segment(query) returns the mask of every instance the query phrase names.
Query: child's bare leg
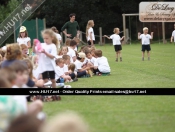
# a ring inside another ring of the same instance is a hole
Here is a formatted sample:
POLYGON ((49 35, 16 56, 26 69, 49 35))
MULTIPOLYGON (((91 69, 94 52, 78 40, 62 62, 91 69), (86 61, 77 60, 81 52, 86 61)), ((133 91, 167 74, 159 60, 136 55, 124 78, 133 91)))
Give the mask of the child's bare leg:
POLYGON ((147 51, 148 60, 150 60, 150 53, 151 52, 147 51))
POLYGON ((44 79, 44 83, 47 83, 48 81, 48 79, 44 79))
POLYGON ((120 57, 120 61, 122 61, 122 58, 121 51, 118 51, 120 57))
POLYGON ((116 52, 116 60, 118 63, 118 52, 116 52))
POLYGON ((142 55, 142 61, 144 61, 144 57, 145 53, 143 50, 142 55))
POLYGON ((52 88, 56 88, 56 80, 55 79, 51 79, 52 84, 52 88))

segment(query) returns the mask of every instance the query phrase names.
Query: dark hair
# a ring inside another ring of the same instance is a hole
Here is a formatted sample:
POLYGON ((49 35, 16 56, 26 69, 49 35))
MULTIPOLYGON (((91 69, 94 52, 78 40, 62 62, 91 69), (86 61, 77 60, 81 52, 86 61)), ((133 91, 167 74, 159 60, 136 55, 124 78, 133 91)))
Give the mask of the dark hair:
POLYGON ((51 28, 55 33, 59 33, 59 32, 55 26, 51 27, 51 28))
POLYGON ((68 16, 71 17, 76 16, 76 14, 74 13, 72 13, 68 16))
POLYGON ((24 114, 26 115, 21 115, 14 119, 10 124, 6 131, 7 132, 39 132, 41 130, 41 126, 43 122, 37 118, 38 117, 34 114, 35 115, 31 114, 24 114))
POLYGON ((95 50, 95 55, 98 57, 102 57, 102 51, 100 50, 95 50))
MULTIPOLYGON (((28 37, 28 33, 27 30, 23 32, 25 32, 25 38, 28 37)), ((18 36, 19 38, 23 38, 21 36, 21 31, 18 36)))
POLYGON ((78 44, 77 43, 75 40, 71 40, 70 42, 70 46, 72 47, 78 44))
POLYGON ((9 67, 10 68, 16 72, 16 73, 21 72, 28 71, 28 68, 27 64, 23 61, 16 61, 12 63, 9 67))

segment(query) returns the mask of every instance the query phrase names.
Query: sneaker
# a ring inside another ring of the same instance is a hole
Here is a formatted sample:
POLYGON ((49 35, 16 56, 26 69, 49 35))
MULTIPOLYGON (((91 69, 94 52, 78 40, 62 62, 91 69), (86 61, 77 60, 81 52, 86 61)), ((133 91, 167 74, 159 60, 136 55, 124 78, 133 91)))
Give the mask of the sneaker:
POLYGON ((74 78, 73 81, 74 82, 78 81, 78 79, 76 78, 74 78))
POLYGON ((51 86, 52 84, 51 80, 50 82, 49 80, 48 82, 43 85, 46 86, 51 86))
POLYGON ((144 61, 144 58, 142 56, 142 61, 144 61))

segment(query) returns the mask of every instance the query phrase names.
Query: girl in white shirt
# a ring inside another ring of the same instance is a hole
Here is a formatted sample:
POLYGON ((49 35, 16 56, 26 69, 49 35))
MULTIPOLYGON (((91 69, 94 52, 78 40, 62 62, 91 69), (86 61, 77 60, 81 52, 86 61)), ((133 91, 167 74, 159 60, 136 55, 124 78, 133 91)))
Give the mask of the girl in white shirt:
POLYGON ((171 40, 171 44, 173 42, 173 38, 175 43, 175 23, 174 25, 174 31, 172 33, 171 40))
MULTIPOLYGON (((42 32, 42 36, 44 40, 44 43, 40 44, 42 45, 42 49, 41 53, 38 53, 39 57, 38 66, 39 71, 42 75, 42 77, 45 83, 49 81, 47 80, 50 79, 52 83, 52 88, 56 88, 55 74, 56 70, 56 65, 54 60, 57 55, 57 47, 58 41, 56 37, 54 32, 50 29, 47 29, 42 32)), ((35 52, 36 52, 34 47, 33 50, 35 52)))
POLYGON ((60 34, 59 33, 59 32, 55 26, 54 26, 50 29, 52 29, 53 32, 54 30, 57 40, 58 38, 59 45, 58 43, 58 48, 60 48, 60 43, 62 42, 62 38, 60 34))
POLYGON ((93 28, 94 26, 94 21, 93 20, 89 20, 86 27, 86 37, 89 45, 92 46, 94 45, 95 41, 95 37, 93 28))
POLYGON ((116 62, 118 62, 118 57, 120 57, 120 61, 122 61, 122 57, 121 52, 122 49, 121 42, 124 38, 124 35, 121 39, 120 36, 118 34, 120 33, 120 29, 118 28, 114 28, 114 32, 113 30, 114 34, 109 37, 106 35, 103 36, 109 39, 112 39, 114 47, 116 54, 116 62))
POLYGON ((143 33, 142 35, 139 31, 138 35, 138 39, 141 39, 142 41, 142 51, 141 49, 142 53, 142 61, 144 61, 145 49, 147 52, 148 60, 150 60, 150 53, 151 49, 150 44, 150 39, 153 39, 153 32, 151 32, 151 36, 149 33, 148 35, 148 29, 149 28, 145 27, 143 29, 143 33))
POLYGON ((27 53, 29 56, 29 48, 31 48, 31 40, 29 36, 28 38, 28 33, 26 27, 25 26, 21 26, 20 28, 19 37, 17 38, 17 42, 19 45, 24 44, 28 47, 28 51, 27 53))

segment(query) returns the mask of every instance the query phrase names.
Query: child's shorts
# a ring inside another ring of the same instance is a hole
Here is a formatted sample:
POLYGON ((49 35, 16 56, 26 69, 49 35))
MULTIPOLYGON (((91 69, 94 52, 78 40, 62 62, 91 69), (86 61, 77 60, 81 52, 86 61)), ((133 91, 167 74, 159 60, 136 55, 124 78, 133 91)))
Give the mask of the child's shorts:
POLYGON ((55 79, 55 71, 47 71, 43 73, 42 74, 43 79, 50 79, 48 78, 52 79, 55 79))
POLYGON ((122 50, 122 46, 120 45, 114 45, 114 48, 116 52, 122 50))
POLYGON ((77 72, 77 78, 79 78, 87 74, 86 71, 81 71, 83 72, 77 72))
POLYGON ((151 51, 151 49, 150 45, 142 45, 142 50, 141 51, 145 52, 145 49, 147 51, 151 51))

